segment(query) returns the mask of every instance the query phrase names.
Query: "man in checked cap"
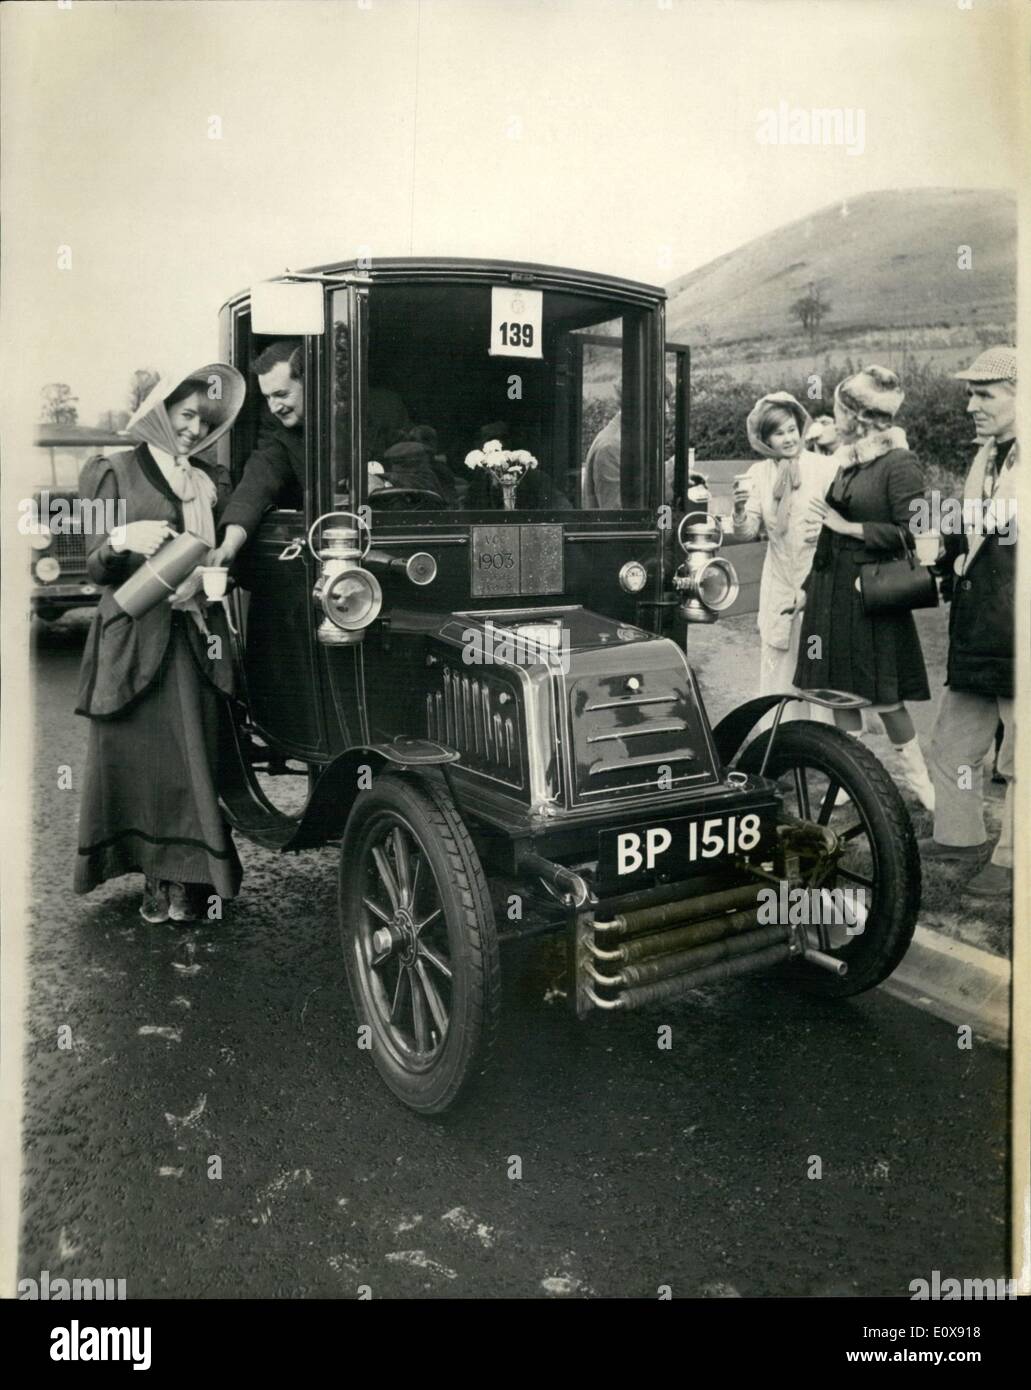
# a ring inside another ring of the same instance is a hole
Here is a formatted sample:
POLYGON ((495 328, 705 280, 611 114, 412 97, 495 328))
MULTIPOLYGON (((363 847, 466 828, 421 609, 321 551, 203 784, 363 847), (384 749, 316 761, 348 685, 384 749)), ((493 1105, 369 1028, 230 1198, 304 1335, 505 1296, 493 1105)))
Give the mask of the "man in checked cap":
POLYGON ((938 712, 929 762, 936 798, 933 838, 919 842, 924 859, 959 862, 978 861, 987 843, 983 806, 982 765, 993 746, 999 721, 1005 730, 996 765, 1007 785, 1000 836, 989 861, 966 885, 964 891, 980 899, 1001 899, 1012 894, 1013 864, 1014 705, 1014 642, 1016 555, 1015 505, 1019 460, 1016 432, 1016 350, 1006 345, 987 349, 957 378, 967 382, 968 406, 980 446, 964 485, 964 534, 945 537, 943 596, 951 596, 946 685, 938 712))

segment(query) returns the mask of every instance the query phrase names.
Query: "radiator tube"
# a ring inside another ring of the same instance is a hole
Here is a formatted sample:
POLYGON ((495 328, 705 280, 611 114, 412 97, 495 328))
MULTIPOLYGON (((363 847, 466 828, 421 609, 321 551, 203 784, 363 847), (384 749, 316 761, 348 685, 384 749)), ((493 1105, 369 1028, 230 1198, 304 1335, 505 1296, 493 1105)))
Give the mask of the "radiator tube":
POLYGON ((608 921, 595 921, 595 930, 609 933, 613 936, 629 936, 651 928, 684 923, 715 916, 723 911, 757 906, 758 885, 752 884, 693 898, 685 898, 620 914, 608 921))
POLYGON ((786 944, 779 944, 755 953, 722 961, 693 972, 628 989, 620 995, 621 1007, 634 1008, 653 1003, 665 1002, 706 984, 769 968, 789 959, 790 951, 786 944))
POLYGON ((629 988, 644 985, 679 974, 696 972, 723 960, 752 953, 787 941, 789 932, 783 925, 769 925, 736 937, 722 939, 690 950, 658 957, 627 966, 620 972, 622 983, 629 988))
POLYGON ((626 964, 686 948, 695 947, 757 927, 757 908, 746 909, 674 928, 655 934, 636 936, 625 941, 603 958, 619 960, 626 964))

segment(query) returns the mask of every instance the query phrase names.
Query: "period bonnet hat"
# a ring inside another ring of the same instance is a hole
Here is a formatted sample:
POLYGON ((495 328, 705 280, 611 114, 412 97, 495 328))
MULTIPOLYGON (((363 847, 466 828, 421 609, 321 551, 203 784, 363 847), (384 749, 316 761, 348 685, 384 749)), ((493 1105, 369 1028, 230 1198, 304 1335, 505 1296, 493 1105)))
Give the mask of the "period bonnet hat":
POLYGON ((804 438, 811 421, 810 417, 802 405, 789 392, 777 391, 762 397, 755 405, 747 417, 746 428, 749 443, 754 450, 766 457, 774 457, 775 451, 762 439, 762 428, 769 415, 776 409, 787 410, 796 420, 800 437, 804 438))
POLYGON ((204 415, 210 425, 210 430, 189 449, 188 456, 205 451, 232 426, 243 404, 246 392, 245 380, 237 369, 225 363, 213 363, 185 372, 178 372, 162 376, 127 422, 126 432, 134 439, 151 444, 174 457, 181 457, 181 447, 168 419, 166 401, 187 381, 196 382, 204 404, 204 415))

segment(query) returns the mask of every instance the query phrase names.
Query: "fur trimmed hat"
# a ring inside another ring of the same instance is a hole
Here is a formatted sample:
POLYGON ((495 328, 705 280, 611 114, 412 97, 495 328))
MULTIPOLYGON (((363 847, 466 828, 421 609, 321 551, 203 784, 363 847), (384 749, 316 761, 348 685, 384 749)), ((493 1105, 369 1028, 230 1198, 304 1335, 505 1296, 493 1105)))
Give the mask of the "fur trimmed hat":
POLYGON ((895 373, 878 365, 872 365, 840 381, 835 391, 835 403, 865 421, 879 417, 894 418, 905 400, 905 394, 895 373))

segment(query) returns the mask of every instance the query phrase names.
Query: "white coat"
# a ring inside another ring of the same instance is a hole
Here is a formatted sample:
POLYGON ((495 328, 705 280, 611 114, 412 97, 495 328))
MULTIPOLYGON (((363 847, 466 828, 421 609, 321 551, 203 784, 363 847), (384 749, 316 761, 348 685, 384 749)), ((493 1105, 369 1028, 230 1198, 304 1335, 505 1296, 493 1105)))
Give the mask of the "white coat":
POLYGON ((776 528, 777 503, 773 494, 779 466, 775 459, 762 459, 753 464, 747 474, 751 491, 742 521, 735 517, 734 535, 755 540, 764 525, 769 542, 761 576, 758 616, 758 627, 762 642, 780 650, 787 650, 790 641, 792 617, 781 611, 793 606, 798 592, 809 573, 815 551, 815 536, 807 541, 805 520, 812 498, 824 496, 837 471, 839 459, 804 450, 799 459, 800 487, 791 491, 790 512, 787 528, 783 533, 776 528))

